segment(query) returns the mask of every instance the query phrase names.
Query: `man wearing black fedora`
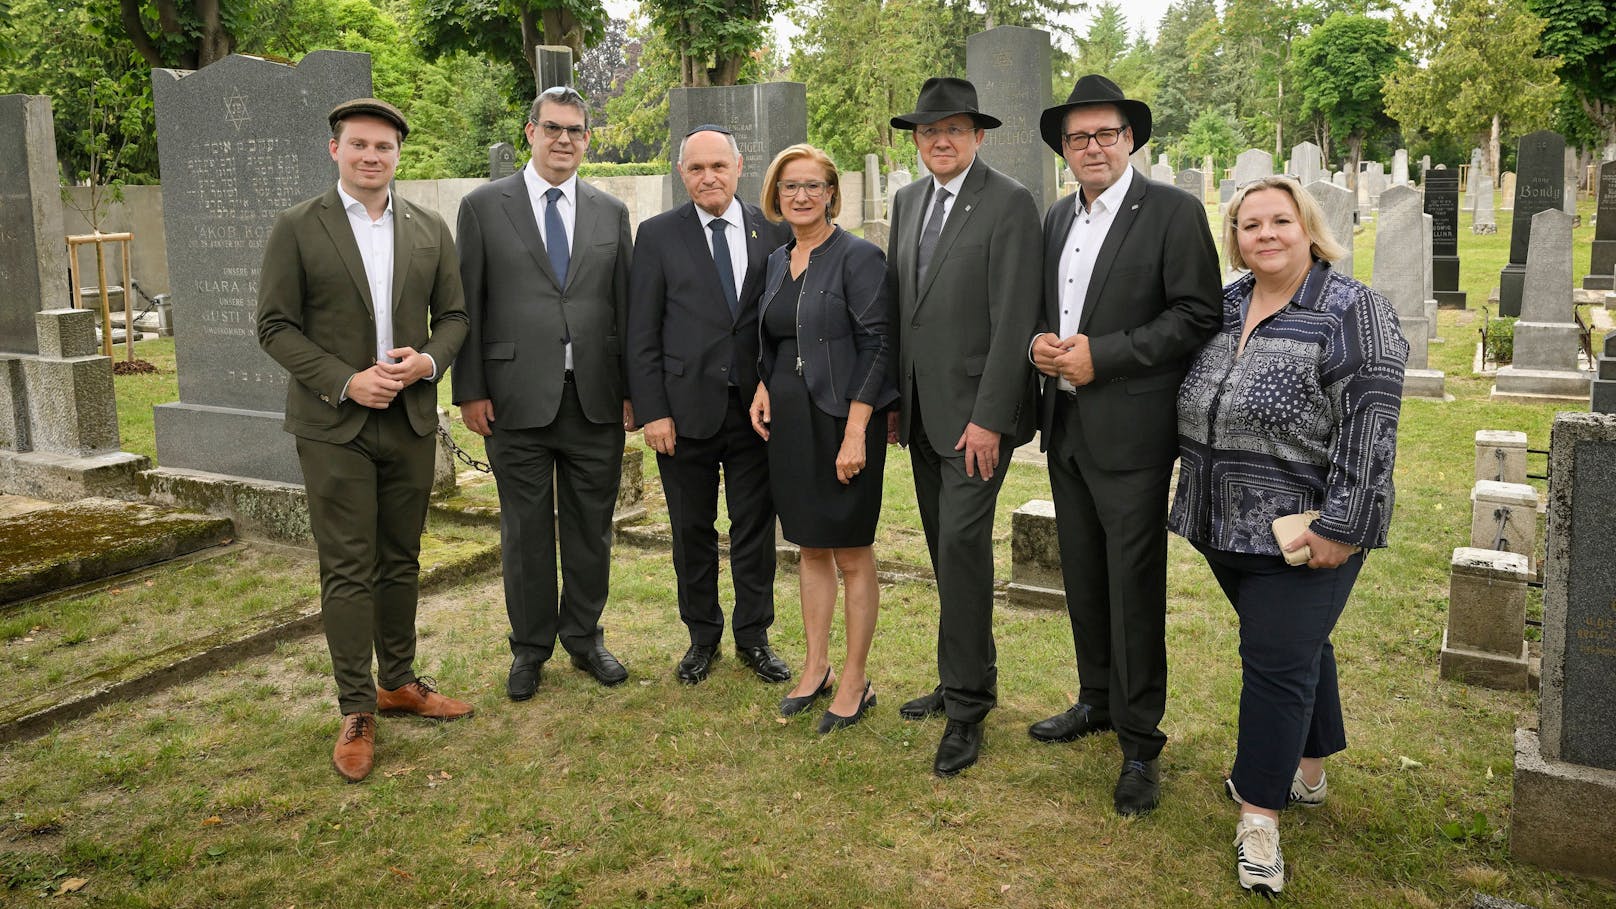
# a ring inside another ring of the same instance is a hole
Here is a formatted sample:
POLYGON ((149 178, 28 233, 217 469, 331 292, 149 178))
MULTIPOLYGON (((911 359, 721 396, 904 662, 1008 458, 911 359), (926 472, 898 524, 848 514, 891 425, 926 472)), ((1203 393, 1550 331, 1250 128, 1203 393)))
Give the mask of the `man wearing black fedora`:
POLYGON ((1159 800, 1158 758, 1167 738, 1159 727, 1166 706, 1166 510, 1170 475, 1177 452, 1176 395, 1189 358, 1219 325, 1221 297, 1216 254, 1201 200, 1170 185, 1153 181, 1128 166, 1129 154, 1149 141, 1152 112, 1101 75, 1079 79, 1066 103, 1044 110, 1039 123, 1042 140, 1069 165, 1081 188, 1054 204, 1045 216, 1043 308, 1029 345, 1030 360, 1044 377, 1039 422, 1042 447, 1047 453, 1068 611, 1072 623, 1080 688, 1076 705, 1029 728, 1032 738, 1063 743, 1115 728, 1124 759, 1113 802, 1122 816, 1149 812, 1159 800))
POLYGON ((996 501, 1015 447, 1034 435, 1035 379, 1024 352, 1037 318, 1041 258, 1037 206, 1027 189, 976 158, 986 130, 998 127, 1001 121, 978 111, 975 86, 957 77, 927 79, 914 112, 891 118, 893 128, 912 130, 920 161, 931 174, 893 194, 887 280, 889 293, 898 303, 899 441, 909 447, 916 493, 940 600, 937 689, 902 706, 906 720, 946 714, 947 724, 935 756, 934 771, 941 776, 954 775, 977 761, 984 720, 996 703, 996 654, 992 631, 993 591, 992 526, 996 501))

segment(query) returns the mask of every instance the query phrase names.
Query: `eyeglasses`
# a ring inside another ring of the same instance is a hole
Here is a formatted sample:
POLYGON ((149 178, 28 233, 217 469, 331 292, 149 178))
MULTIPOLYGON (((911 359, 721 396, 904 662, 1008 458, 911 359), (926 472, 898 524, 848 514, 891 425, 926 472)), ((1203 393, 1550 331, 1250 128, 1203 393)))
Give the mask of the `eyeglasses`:
POLYGON ((791 181, 778 183, 778 190, 781 198, 790 198, 804 192, 811 199, 820 199, 830 185, 824 181, 808 181, 802 182, 791 181))
POLYGON ((955 125, 940 127, 926 126, 918 128, 914 131, 916 136, 929 142, 945 135, 950 139, 957 140, 975 132, 975 128, 955 125))
POLYGON ((1121 136, 1129 127, 1128 126, 1102 129, 1092 133, 1075 132, 1064 134, 1063 140, 1066 147, 1074 151, 1080 151, 1086 149, 1092 140, 1100 147, 1110 147, 1117 144, 1121 136))
POLYGON ((540 122, 528 121, 539 126, 545 136, 550 139, 557 139, 564 133, 574 142, 582 142, 588 132, 587 127, 580 125, 561 125, 548 120, 540 122))

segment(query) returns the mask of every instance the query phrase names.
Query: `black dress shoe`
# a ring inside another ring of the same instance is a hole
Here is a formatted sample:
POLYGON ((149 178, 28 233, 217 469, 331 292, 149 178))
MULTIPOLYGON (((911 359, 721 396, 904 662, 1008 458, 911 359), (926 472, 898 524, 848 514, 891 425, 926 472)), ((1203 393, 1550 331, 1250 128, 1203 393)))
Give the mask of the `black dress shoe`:
POLYGON ((904 703, 899 709, 899 716, 907 720, 922 720, 944 714, 944 702, 942 688, 939 686, 931 692, 904 703))
POLYGON ((1064 743, 1113 728, 1112 723, 1108 717, 1103 717, 1089 705, 1077 703, 1064 712, 1033 724, 1029 728, 1029 734, 1035 740, 1052 743, 1064 743))
POLYGON ((939 777, 950 777, 973 765, 977 761, 983 738, 983 723, 970 723, 949 719, 935 756, 934 771, 939 777))
POLYGON ((860 702, 854 714, 847 716, 836 714, 828 709, 822 717, 818 726, 818 732, 822 735, 853 725, 861 721, 868 709, 873 708, 876 704, 876 696, 873 692, 871 683, 867 680, 862 693, 860 702))
POLYGON ((594 643, 589 649, 581 653, 570 653, 573 666, 590 674, 596 681, 605 686, 615 686, 627 680, 629 671, 604 647, 602 636, 597 633, 594 643))
POLYGON ((1120 816, 1134 816, 1146 814, 1158 806, 1159 798, 1159 768, 1157 759, 1147 761, 1125 760, 1114 794, 1114 808, 1120 816))
POLYGON ((777 656, 768 644, 748 647, 737 646, 737 655, 744 664, 751 668, 758 677, 766 682, 773 683, 789 681, 793 675, 787 664, 777 656))
POLYGON ((784 717, 794 716, 806 710, 818 699, 831 693, 832 687, 830 680, 831 671, 828 667, 821 682, 814 691, 807 695, 795 697, 789 696, 782 698, 779 708, 780 715, 784 717))
POLYGON ((688 684, 697 684, 708 676, 712 664, 717 658, 717 645, 705 645, 692 643, 677 666, 676 674, 679 681, 688 684))
POLYGON ((524 701, 533 697, 540 683, 542 662, 516 659, 510 668, 507 681, 507 694, 512 701, 524 701))

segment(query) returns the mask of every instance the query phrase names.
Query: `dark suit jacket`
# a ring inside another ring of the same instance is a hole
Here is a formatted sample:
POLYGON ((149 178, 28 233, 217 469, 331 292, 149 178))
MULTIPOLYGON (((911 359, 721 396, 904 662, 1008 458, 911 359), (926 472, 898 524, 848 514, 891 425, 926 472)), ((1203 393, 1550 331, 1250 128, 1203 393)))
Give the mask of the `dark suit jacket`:
MULTIPOLYGON (((376 328, 365 268, 347 216, 334 187, 280 214, 268 239, 260 277, 257 322, 260 345, 290 373, 284 428, 303 438, 338 444, 354 439, 371 410, 341 396, 352 375, 375 364, 376 328)), ((438 215, 394 195, 393 346, 411 347, 434 358, 440 379, 453 361, 466 335, 467 321, 454 245, 445 223, 438 215)), ((435 384, 421 380, 404 389, 402 396, 412 428, 421 437, 437 430, 435 384)))
MULTIPOLYGON (((1132 182, 1101 247, 1084 302, 1078 332, 1088 336, 1095 370, 1095 381, 1077 389, 1076 399, 1087 444, 1101 468, 1116 470, 1171 463, 1177 455, 1176 395, 1190 357, 1219 326, 1221 291, 1217 257, 1202 203, 1186 192, 1133 171, 1132 182)), ((1046 214, 1043 310, 1034 334, 1060 333, 1058 275, 1061 247, 1074 220, 1078 194, 1073 192, 1056 202, 1046 214)), ((1043 376, 1044 392, 1040 414, 1041 447, 1047 450, 1051 440, 1058 380, 1043 376)))
POLYGON ((471 331, 451 376, 454 402, 492 399, 498 427, 510 429, 537 428, 553 422, 563 396, 564 338, 570 330, 576 390, 584 415, 593 423, 620 423, 625 392, 622 354, 632 242, 625 204, 579 180, 566 287, 560 287, 543 243, 522 171, 477 188, 462 200, 457 223, 461 270, 471 331))
POLYGON ((901 397, 900 441, 907 445, 916 384, 925 387, 924 430, 939 454, 949 458, 961 455, 952 449, 969 422, 1000 433, 1012 444, 1023 444, 1034 435, 1034 374, 1026 355, 1029 333, 1038 316, 1039 274, 1042 258, 1036 205, 1030 193, 1016 181, 992 169, 979 156, 970 168, 942 231, 924 284, 917 284, 918 238, 930 211, 933 182, 929 175, 899 190, 893 197, 887 277, 889 297, 897 301, 898 381, 901 397))
POLYGON ((758 207, 743 203, 748 259, 745 281, 738 290, 739 316, 732 316, 721 287, 708 236, 694 205, 689 202, 640 224, 631 272, 627 356, 628 382, 636 421, 642 425, 672 415, 678 435, 701 439, 712 437, 722 427, 732 370, 743 399, 749 402, 758 382, 758 302, 770 253, 790 238, 789 228, 769 222, 758 207))

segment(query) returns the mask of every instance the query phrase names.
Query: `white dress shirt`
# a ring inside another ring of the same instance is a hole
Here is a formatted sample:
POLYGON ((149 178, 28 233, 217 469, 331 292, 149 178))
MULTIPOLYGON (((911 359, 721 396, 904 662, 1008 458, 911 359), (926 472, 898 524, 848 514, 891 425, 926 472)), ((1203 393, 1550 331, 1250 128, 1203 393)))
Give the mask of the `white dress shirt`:
MULTIPOLYGON (((1083 309, 1099 253, 1131 184, 1133 169, 1130 165, 1117 181, 1085 207, 1081 193, 1078 197, 1075 216, 1062 245, 1058 267, 1059 337, 1065 339, 1078 333, 1083 309)), ((1063 377, 1059 382, 1059 389, 1069 391, 1075 388, 1063 377)))
POLYGON ((735 286, 738 296, 742 291, 748 264, 748 256, 743 208, 737 199, 732 198, 730 205, 722 216, 715 217, 697 205, 696 211, 701 221, 702 229, 706 232, 709 251, 712 251, 712 232, 709 224, 715 220, 722 220, 729 226, 724 229, 732 266, 735 286))
MULTIPOLYGON (((545 226, 544 207, 550 204, 546 198, 547 191, 552 188, 560 189, 562 194, 555 204, 566 234, 570 262, 575 240, 577 177, 575 172, 560 184, 552 184, 539 175, 530 158, 529 164, 522 170, 535 220, 541 237, 548 251, 550 242, 545 226)), ((573 345, 568 341, 564 346, 564 369, 573 370, 573 345)))
POLYGON ((960 192, 974 162, 974 157, 971 163, 964 170, 946 183, 939 182, 933 174, 932 178, 934 186, 931 191, 926 211, 922 212, 920 222, 922 235, 936 203, 938 189, 947 189, 951 195, 943 202, 944 214, 944 219, 941 227, 946 229, 947 221, 959 196, 960 192))
MULTIPOLYGON (((395 231, 393 198, 390 191, 386 207, 381 217, 373 220, 364 204, 346 192, 339 181, 337 189, 360 253, 371 298, 376 334, 376 361, 392 363, 394 359, 387 357, 386 352, 394 348, 392 312, 392 278, 395 250, 395 231)), ((430 355, 423 354, 433 365, 427 381, 435 381, 438 374, 435 362, 430 355)), ((347 400, 347 384, 338 400, 347 400)))

